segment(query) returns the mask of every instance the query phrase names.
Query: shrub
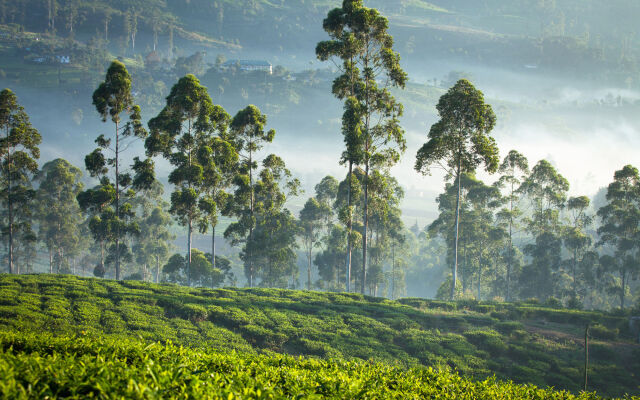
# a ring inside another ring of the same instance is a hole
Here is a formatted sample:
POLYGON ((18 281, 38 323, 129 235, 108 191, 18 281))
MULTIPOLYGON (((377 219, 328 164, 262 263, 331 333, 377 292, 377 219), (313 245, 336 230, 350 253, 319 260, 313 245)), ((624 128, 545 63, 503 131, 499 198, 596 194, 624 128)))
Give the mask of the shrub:
POLYGON ((592 325, 589 330, 590 336, 596 339, 605 340, 617 340, 619 333, 619 329, 610 329, 600 324, 592 325))

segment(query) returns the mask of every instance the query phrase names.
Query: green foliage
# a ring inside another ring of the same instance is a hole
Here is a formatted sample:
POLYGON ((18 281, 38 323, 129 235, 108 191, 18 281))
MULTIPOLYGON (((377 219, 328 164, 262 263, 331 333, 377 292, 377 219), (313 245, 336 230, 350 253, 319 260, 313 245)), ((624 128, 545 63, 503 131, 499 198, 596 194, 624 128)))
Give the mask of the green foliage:
MULTIPOLYGON (((429 368, 414 368, 407 370, 379 363, 365 363, 296 358, 278 355, 253 355, 246 353, 221 353, 215 349, 188 349, 171 344, 147 343, 136 340, 114 340, 87 333, 76 337, 27 334, 1 332, 0 337, 0 369, 3 379, 0 394, 3 398, 104 398, 111 397, 134 398, 236 398, 257 399, 280 398, 430 398, 453 399, 464 397, 479 399, 512 398, 543 399, 600 399, 595 394, 583 393, 577 396, 565 392, 500 382, 492 378, 481 381, 471 381, 451 372, 429 368)), ((521 366, 518 372, 524 374, 535 371, 521 366)), ((314 343, 305 340, 304 344, 314 349, 314 343)))
MULTIPOLYGON (((363 360, 385 361, 403 368, 421 365, 455 369, 468 378, 484 379, 492 375, 522 383, 535 382, 577 392, 580 388, 581 342, 564 339, 580 333, 586 322, 613 332, 626 322, 626 318, 595 312, 549 308, 533 304, 485 303, 475 301, 445 302, 416 299, 402 300, 406 304, 354 294, 308 292, 268 289, 217 289, 192 288, 166 284, 159 285, 133 281, 115 281, 51 275, 1 275, 0 283, 0 331, 22 332, 14 338, 24 346, 70 340, 65 346, 95 343, 95 349, 115 343, 124 346, 132 338, 141 337, 147 344, 154 341, 171 342, 197 349, 180 351, 214 355, 221 351, 258 352, 268 354, 274 360, 283 359, 274 353, 347 359, 359 362, 363 360), (564 336, 548 336, 535 333, 542 324, 545 330, 555 329, 564 336), (51 339, 46 333, 69 335, 70 339, 51 339), (497 312, 511 319, 502 321, 493 317, 497 312), (31 334, 41 338, 35 342, 31 334)), ((637 391, 632 375, 634 362, 630 352, 618 352, 626 343, 620 344, 601 337, 591 357, 592 388, 604 394, 620 395, 637 391)), ((143 353, 150 357, 156 347, 152 345, 143 353)), ((166 361, 159 364, 169 368, 179 365, 166 361)), ((2 333, 1 344, 10 335, 2 333)), ((0 364, 8 359, 3 354, 0 364)), ((118 352, 110 347, 109 354, 118 352)), ((65 366, 60 373, 68 373, 65 366)), ((621 334, 616 340, 625 340, 621 334)))

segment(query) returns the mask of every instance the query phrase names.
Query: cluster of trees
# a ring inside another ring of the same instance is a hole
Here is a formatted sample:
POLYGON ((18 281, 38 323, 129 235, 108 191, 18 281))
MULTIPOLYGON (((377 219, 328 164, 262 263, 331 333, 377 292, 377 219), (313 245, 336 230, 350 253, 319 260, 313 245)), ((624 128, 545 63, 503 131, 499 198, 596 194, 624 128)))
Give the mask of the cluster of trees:
POLYGON ((226 230, 224 235, 235 245, 242 245, 241 258, 245 264, 250 286, 261 280, 262 284, 283 286, 283 277, 291 276, 296 265, 295 242, 298 226, 293 215, 283 207, 288 195, 296 195, 301 184, 292 177, 283 160, 274 154, 264 156, 259 150, 274 139, 275 131, 265 129, 266 117, 256 106, 248 106, 232 118, 222 107, 213 104, 206 90, 193 75, 184 76, 173 87, 161 112, 149 121, 147 131, 140 119, 141 109, 133 101, 130 75, 122 63, 114 61, 106 72, 106 77, 93 94, 93 103, 104 122, 110 121, 113 125, 112 135, 96 137, 97 148, 85 157, 85 168, 99 184, 85 190, 80 181, 82 171, 59 158, 38 169, 40 134, 30 125, 28 117, 12 92, 6 88, 0 95, 0 112, 5 136, 2 140, 3 182, 3 232, 7 237, 9 272, 31 272, 37 243, 42 242, 49 252, 50 272, 72 272, 79 261, 85 268, 91 257, 78 258, 84 250, 97 255, 92 273, 102 277, 112 266, 116 280, 124 277, 122 265, 138 265, 142 269, 129 277, 137 279, 152 279, 159 280, 161 265, 168 280, 180 283, 217 286, 226 281, 233 282, 229 260, 216 255, 215 231, 220 215, 237 218, 226 230), (167 204, 163 199, 163 187, 155 178, 153 156, 163 156, 174 167, 168 178, 174 189, 167 204), (169 231, 172 214, 187 231, 187 256, 175 255, 168 258, 173 238, 169 231), (212 232, 211 252, 206 254, 192 249, 191 239, 195 227, 202 233, 212 232), (132 156, 131 145, 138 139, 144 139, 146 155, 132 156), (33 182, 39 183, 38 189, 33 189, 33 182))
POLYGON ((299 287, 298 248, 304 252, 307 288, 354 291, 395 298, 404 294, 407 262, 429 263, 441 243, 453 272, 439 290, 438 297, 563 299, 572 306, 603 307, 615 295, 623 309, 634 281, 640 273, 640 176, 631 165, 617 172, 599 209, 594 209, 586 196, 568 198, 569 183, 544 159, 530 169, 526 157, 514 150, 501 162, 497 145, 491 134, 497 118, 479 90, 461 78, 441 98, 437 106, 440 120, 431 127, 427 141, 417 153, 415 169, 428 175, 434 167, 446 170, 447 185, 437 200, 440 215, 423 233, 407 231, 401 218, 402 189, 390 172, 407 148, 399 120, 404 109, 391 93, 392 88, 404 88, 407 78, 388 31, 388 21, 374 9, 364 7, 362 0, 344 0, 342 7, 331 10, 322 24, 330 39, 317 44, 316 55, 322 61, 332 60, 341 70, 333 82, 332 93, 343 102, 342 129, 345 148, 340 161, 349 168, 345 178, 324 177, 296 218, 285 206, 288 197, 301 195, 300 185, 279 156, 262 151, 277 134, 267 128, 267 117, 252 104, 232 116, 213 102, 207 90, 194 75, 185 75, 174 84, 161 111, 145 125, 132 95, 132 80, 124 64, 114 60, 91 99, 103 122, 112 124, 112 134, 96 137, 97 148, 85 157, 85 169, 97 184, 86 189, 81 182, 82 171, 60 158, 38 167, 40 136, 9 89, 0 92, 0 131, 2 227, 9 273, 31 272, 39 243, 48 251, 49 272, 72 272, 89 267, 96 276, 124 277, 213 287, 236 282, 229 259, 216 254, 216 233, 220 216, 233 221, 223 230, 226 241, 240 248, 239 256, 249 286, 299 287), (168 178, 173 190, 165 201, 163 185, 155 179, 155 157, 162 157, 173 167, 168 178), (177 221, 186 231, 186 254, 172 253, 171 221, 177 221), (211 247, 207 253, 192 248, 193 231, 211 235, 211 247), (474 171, 482 165, 488 173, 500 173, 500 178, 490 186, 477 178, 474 171), (134 142, 144 140, 144 154, 135 154, 134 142))
POLYGON ((490 185, 479 180, 472 171, 466 171, 446 186, 445 192, 438 197, 439 217, 427 227, 427 235, 440 237, 447 242, 447 258, 454 267, 452 273, 460 275, 461 284, 454 287, 453 275, 441 286, 437 297, 445 298, 465 296, 487 299, 499 297, 508 300, 534 298, 545 300, 559 299, 573 307, 603 308, 610 306, 610 295, 616 298, 621 309, 631 296, 632 281, 640 275, 637 231, 639 227, 640 189, 638 170, 629 165, 616 172, 613 181, 606 190, 606 202, 598 208, 594 208, 587 196, 568 197, 569 182, 546 160, 541 160, 529 171, 527 158, 513 149, 498 167, 499 179, 490 185), (454 229, 457 202, 459 206, 459 232, 454 229))

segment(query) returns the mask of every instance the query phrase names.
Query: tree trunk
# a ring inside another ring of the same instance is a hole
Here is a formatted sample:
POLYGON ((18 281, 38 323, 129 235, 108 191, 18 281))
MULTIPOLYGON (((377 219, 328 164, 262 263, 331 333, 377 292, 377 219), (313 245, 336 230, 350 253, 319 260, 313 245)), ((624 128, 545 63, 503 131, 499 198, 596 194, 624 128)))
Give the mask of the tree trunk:
POLYGON ((158 256, 156 256, 156 269, 155 282, 156 284, 159 283, 160 264, 160 257, 158 256))
POLYGON ((626 268, 623 268, 621 276, 622 280, 621 285, 621 291, 620 296, 621 310, 624 310, 625 297, 626 285, 626 268))
POLYGON ((509 225, 509 250, 507 268, 507 278, 506 287, 507 285, 506 294, 506 302, 511 301, 511 293, 510 289, 511 285, 511 275, 513 256, 512 228, 513 224, 513 200, 514 186, 512 181, 511 186, 510 206, 509 225))
POLYGON ((308 284, 307 284, 309 292, 311 289, 311 267, 312 249, 312 243, 309 248, 308 257, 308 284))
POLYGON ((368 221, 368 183, 369 163, 367 159, 365 168, 364 191, 364 210, 363 243, 363 265, 362 272, 361 293, 365 294, 366 275, 367 263, 367 243, 368 221))
POLYGON ((395 249, 395 245, 392 245, 392 277, 391 298, 393 300, 395 296, 395 249))
POLYGON ((119 125, 118 121, 115 122, 116 128, 115 134, 116 138, 115 159, 115 185, 116 189, 115 194, 115 207, 117 223, 116 227, 115 248, 116 246, 115 262, 115 266, 116 280, 120 280, 120 254, 119 250, 120 240, 120 225, 119 202, 119 133, 118 131, 119 125))
POLYGON ((350 292, 351 270, 351 258, 352 245, 351 240, 352 226, 351 203, 351 186, 353 162, 349 160, 348 188, 348 194, 347 205, 349 212, 347 235, 347 249, 346 272, 346 292, 350 292))
POLYGON ((7 125, 6 129, 7 149, 7 198, 9 230, 9 249, 8 247, 9 255, 9 274, 15 274, 14 265, 13 242, 13 213, 12 178, 12 169, 11 148, 9 142, 9 137, 10 135, 9 128, 7 125))
POLYGON ((254 269, 253 260, 251 252, 251 248, 252 244, 251 242, 253 230, 254 203, 254 191, 252 175, 252 152, 250 149, 249 154, 249 164, 250 186, 250 213, 252 218, 252 222, 249 231, 248 244, 247 242, 248 252, 247 252, 249 259, 249 287, 253 287, 254 283, 254 269))
POLYGON ((458 182, 457 189, 456 205, 455 224, 454 262, 453 268, 452 279, 451 300, 455 300, 455 295, 457 280, 458 256, 459 227, 459 211, 460 207, 461 185, 461 165, 462 161, 460 156, 458 161, 457 178, 458 182))
POLYGON ((190 274, 191 260, 192 234, 192 221, 191 217, 189 217, 188 224, 188 240, 187 261, 187 286, 191 286, 191 278, 190 274))
POLYGON ((107 272, 105 271, 105 267, 104 260, 105 260, 104 253, 105 248, 104 241, 105 240, 101 240, 100 244, 101 248, 101 255, 100 264, 103 269, 103 272, 107 272))
POLYGON ((215 239, 216 225, 212 225, 212 244, 211 255, 212 269, 215 269, 216 267, 215 257, 216 255, 216 248, 215 239))

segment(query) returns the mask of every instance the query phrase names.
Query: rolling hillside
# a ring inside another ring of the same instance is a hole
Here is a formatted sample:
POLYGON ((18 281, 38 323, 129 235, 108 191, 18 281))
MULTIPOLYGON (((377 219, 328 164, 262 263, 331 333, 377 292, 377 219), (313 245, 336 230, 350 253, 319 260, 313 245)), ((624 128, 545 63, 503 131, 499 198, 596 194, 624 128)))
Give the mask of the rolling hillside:
MULTIPOLYGON (((481 380, 494 375, 500 379, 579 392, 582 380, 584 324, 593 324, 589 388, 603 395, 616 396, 639 393, 640 347, 631 341, 626 317, 594 312, 573 311, 526 303, 516 304, 465 302, 452 303, 410 299, 397 302, 355 294, 310 292, 264 289, 192 289, 170 285, 159 285, 130 281, 112 281, 48 275, 15 276, 1 275, 0 280, 0 325, 3 331, 45 333, 72 337, 103 338, 107 341, 136 338, 148 343, 157 341, 225 352, 235 350, 243 353, 284 354, 324 359, 369 360, 406 368, 424 366, 456 371, 467 377, 481 380)), ((64 338, 57 345, 66 347, 64 338)))

